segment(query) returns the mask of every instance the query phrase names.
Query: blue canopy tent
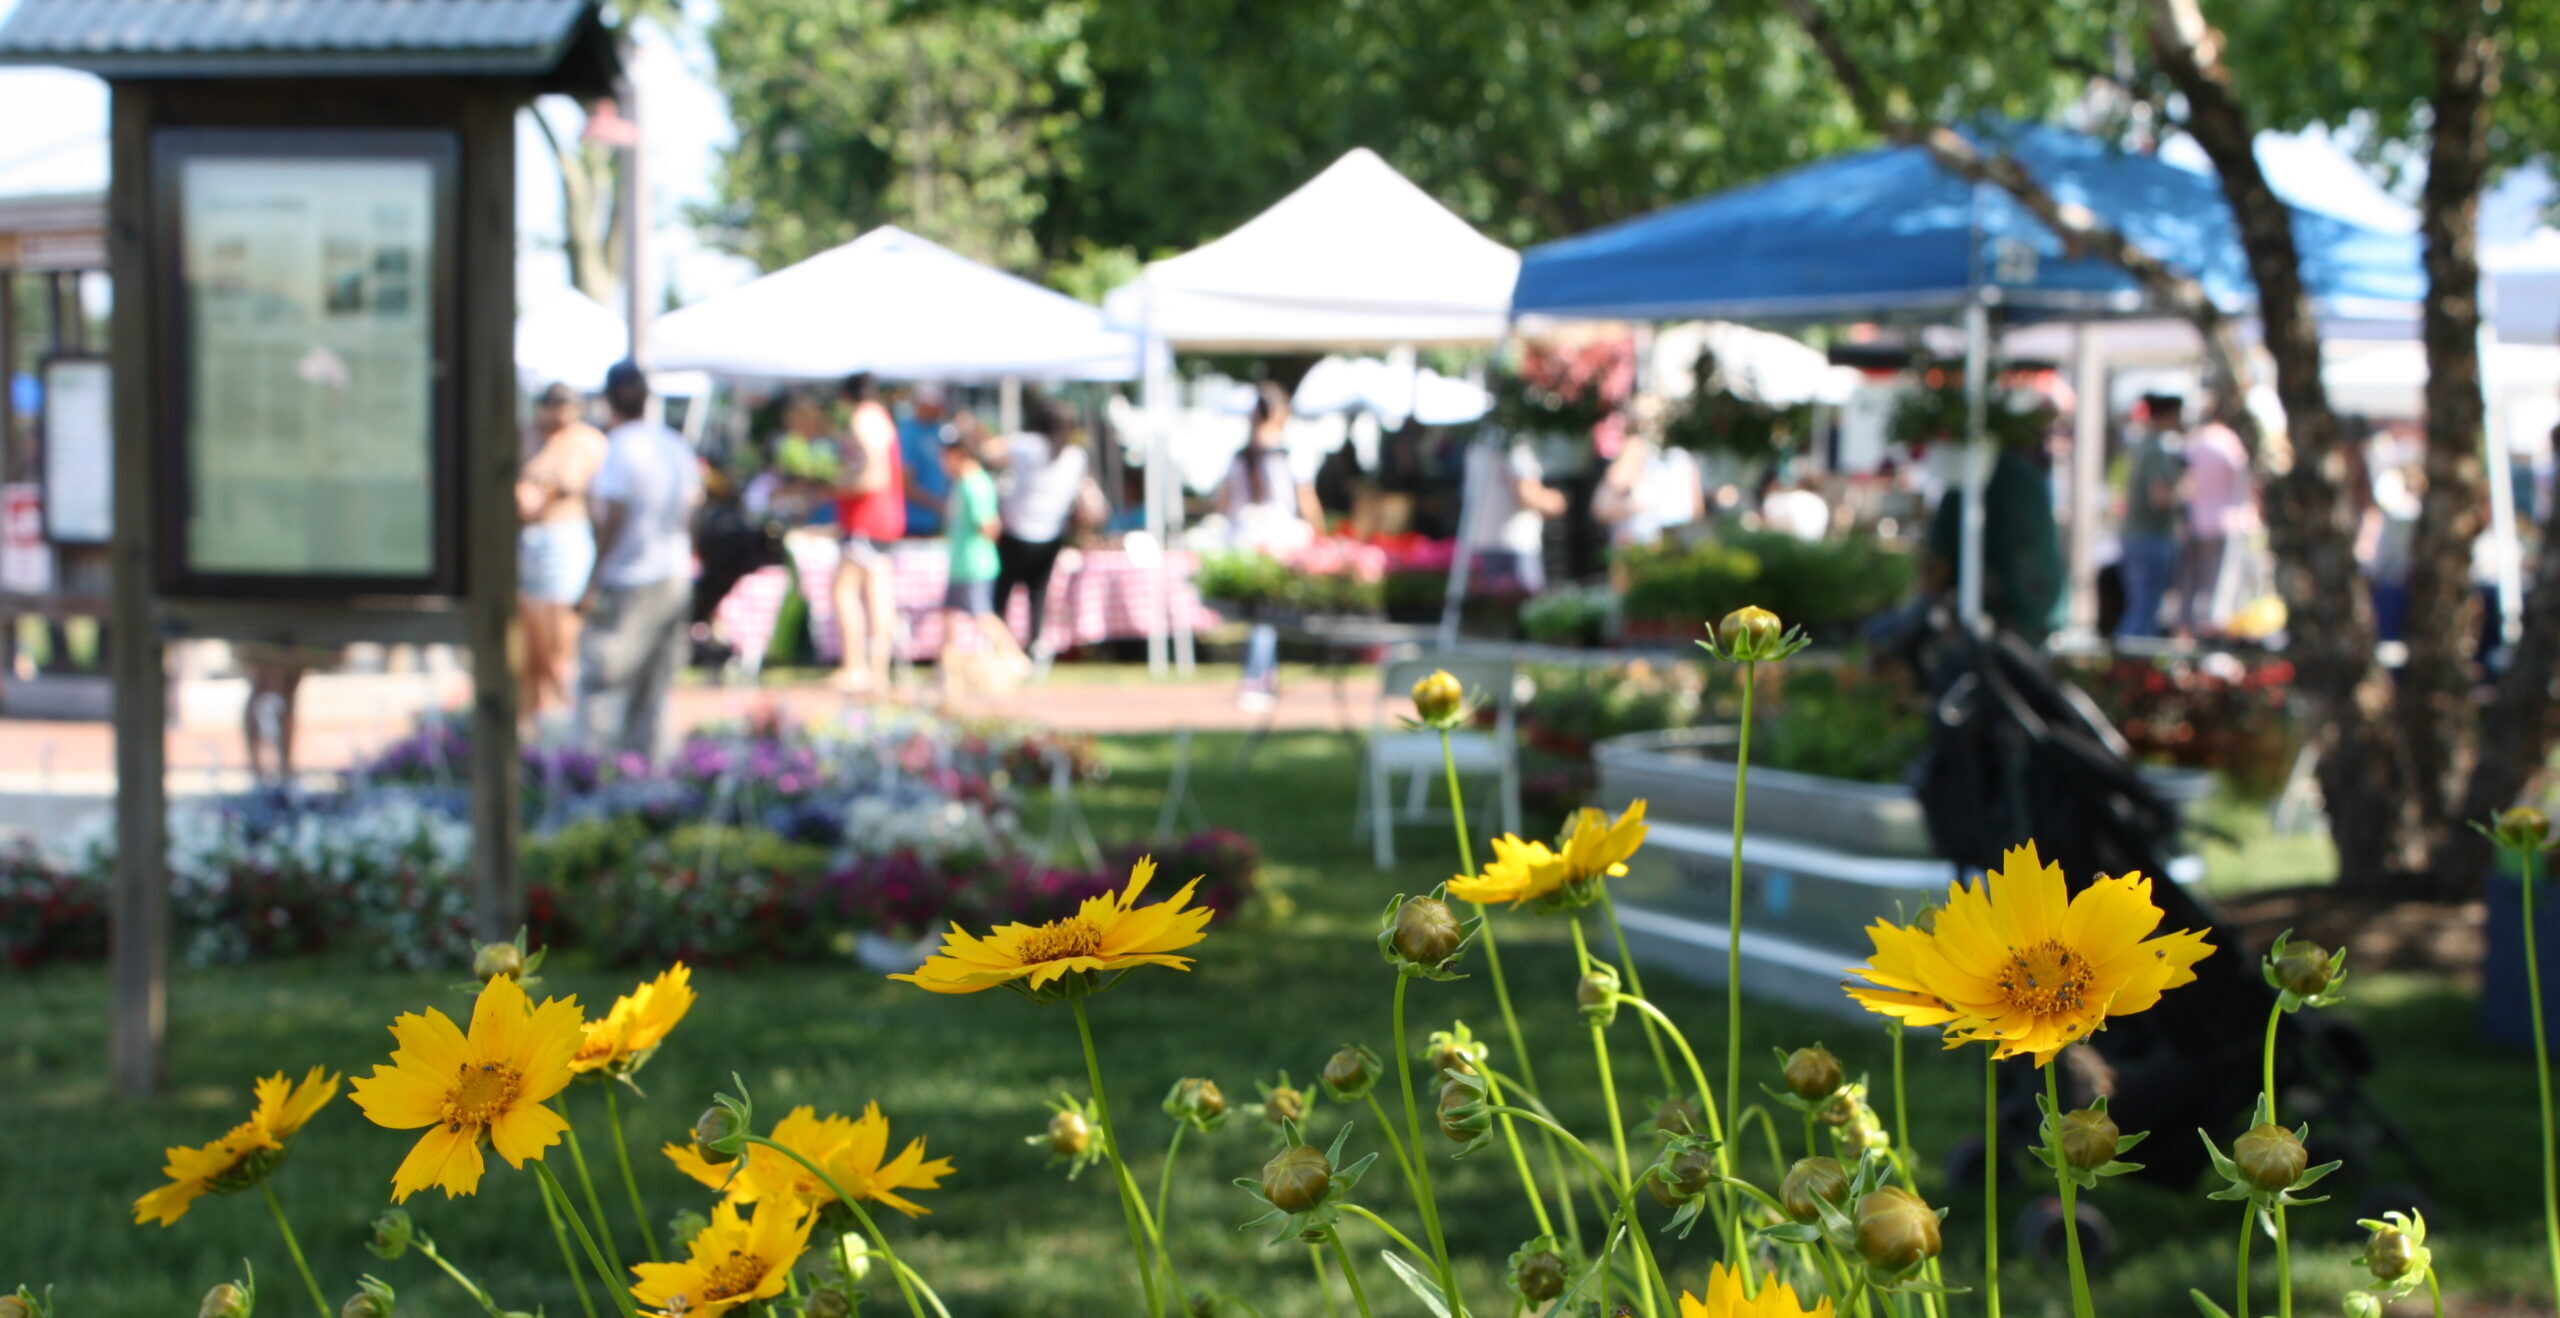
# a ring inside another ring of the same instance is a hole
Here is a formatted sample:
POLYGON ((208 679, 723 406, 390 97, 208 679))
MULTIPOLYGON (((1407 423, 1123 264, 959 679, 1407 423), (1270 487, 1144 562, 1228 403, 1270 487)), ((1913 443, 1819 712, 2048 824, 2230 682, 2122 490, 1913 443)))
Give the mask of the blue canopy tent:
MULTIPOLYGON (((1765 323, 1810 323, 1853 319, 1962 317, 1967 330, 1967 383, 1971 400, 1960 598, 1967 621, 1980 622, 1981 485, 1990 464, 1981 435, 1991 319, 2090 319, 2162 314, 2127 273, 2109 263, 2077 252, 2003 190, 1956 177, 1918 146, 1892 146, 1855 153, 1526 251, 1514 293, 1511 314, 1576 319, 1714 318, 1765 323)), ((2146 250, 2197 278, 2219 305, 2237 314, 2251 310, 2256 295, 2233 219, 2215 178, 2078 133, 2050 126, 1986 123, 1966 131, 1983 150, 2010 154, 2062 203, 2084 207, 2146 250)), ((2294 227, 2308 287, 2329 315, 2360 317, 2405 314, 2426 290, 2416 239, 2297 206, 2294 227)))

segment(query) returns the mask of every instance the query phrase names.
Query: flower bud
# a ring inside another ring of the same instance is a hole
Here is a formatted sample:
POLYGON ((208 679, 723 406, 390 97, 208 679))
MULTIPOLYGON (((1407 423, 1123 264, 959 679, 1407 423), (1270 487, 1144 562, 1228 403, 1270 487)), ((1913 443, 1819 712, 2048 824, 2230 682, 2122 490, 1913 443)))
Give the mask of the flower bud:
POLYGON ((1297 1145, 1283 1150, 1266 1162, 1261 1174, 1261 1188, 1264 1197, 1276 1207, 1291 1213, 1304 1212, 1323 1203, 1331 1184, 1332 1167, 1322 1151, 1306 1145, 1297 1145))
POLYGON ((413 1222, 405 1211, 395 1207, 384 1211, 372 1222, 373 1233, 367 1247, 375 1255, 386 1260, 395 1260, 403 1256, 413 1242, 415 1234, 413 1222))
POLYGON ((2071 1166, 2085 1170, 2095 1170, 2113 1161, 2119 1149, 2121 1137, 2119 1127, 2105 1112, 2092 1108, 2065 1113, 2060 1120, 2059 1140, 2063 1156, 2071 1166))
POLYGON ((1048 1146, 1055 1155, 1070 1158, 1081 1157, 1091 1145, 1092 1128, 1083 1115, 1075 1111, 1060 1111, 1053 1114, 1047 1125, 1046 1136, 1048 1146))
POLYGON ((1617 1010, 1620 981, 1616 971, 1605 964, 1595 962, 1577 983, 1576 998, 1578 1008, 1586 1021, 1604 1027, 1613 1022, 1617 1010))
POLYGON ((1492 1116, 1483 1108, 1483 1090, 1453 1076, 1442 1085, 1437 1103, 1437 1119, 1441 1132, 1451 1141, 1462 1144, 1471 1143, 1490 1129, 1492 1116))
POLYGON ((1476 1070, 1475 1060, 1481 1050, 1479 1046, 1445 1036, 1435 1036, 1435 1043, 1429 1053, 1429 1058, 1436 1072, 1442 1075, 1475 1074, 1476 1070))
POLYGON ((2551 829, 2550 819, 2542 810, 2528 806, 2518 806, 2502 812, 2497 818, 2495 831, 2501 844, 2518 851, 2539 851, 2548 848, 2551 829))
POLYGON ((822 1286, 813 1291, 808 1297, 804 1305, 804 1318, 851 1318, 852 1311, 851 1303, 842 1292, 831 1286, 822 1286))
POLYGON ((1460 920, 1445 903, 1430 897, 1407 898, 1399 908, 1395 918, 1392 944, 1397 954, 1406 960, 1424 966, 1438 966, 1457 953, 1464 936, 1460 920))
POLYGON ((1756 606, 1745 606, 1729 613, 1714 629, 1714 639, 1730 651, 1743 656, 1759 657, 1773 648, 1784 630, 1777 614, 1756 606))
POLYGON ((502 977, 513 979, 521 977, 524 967, 524 959, 521 950, 509 941, 481 945, 474 958, 473 975, 483 982, 502 977))
POLYGON ((1275 1125, 1299 1120, 1305 1111, 1305 1098, 1301 1091, 1293 1087, 1283 1086, 1272 1089, 1264 1098, 1262 1109, 1265 1119, 1275 1125))
POLYGON ((2318 998, 2332 982, 2332 957, 2329 951, 2312 942, 2288 940, 2273 964, 2274 976, 2281 988, 2303 999, 2318 998))
POLYGON ((1658 1166, 1646 1183, 1649 1193, 1664 1206, 1676 1208, 1699 1197, 1717 1180, 1717 1172, 1714 1153, 1705 1147, 1689 1146, 1678 1150, 1658 1166))
POLYGON ((344 1301, 339 1312, 339 1318, 390 1318, 394 1308, 392 1288, 369 1276, 362 1282, 359 1290, 344 1301))
MULTIPOLYGON (((198 1318, 247 1318, 251 1311, 249 1297, 238 1285, 228 1282, 215 1285, 205 1294, 200 1303, 198 1318)), ((24 1302, 12 1296, 22 1306, 24 1302)))
POLYGON ((1940 1223, 1936 1212, 1917 1196, 1897 1186, 1885 1186, 1860 1197, 1854 1211, 1857 1253, 1866 1263, 1882 1271, 1896 1273, 1904 1271, 1939 1253, 1941 1246, 1940 1223))
POLYGON ((1465 692, 1458 680, 1445 670, 1436 670, 1413 685, 1411 693, 1419 720, 1427 724, 1444 725, 1456 718, 1464 704, 1465 692))
POLYGON ((1687 1099, 1675 1098, 1661 1103, 1653 1114, 1652 1125, 1657 1132, 1673 1135, 1695 1135, 1702 1129, 1702 1115, 1696 1104, 1687 1099))
POLYGON ((1838 1204, 1850 1189, 1850 1178, 1844 1166, 1836 1159, 1816 1156, 1797 1160, 1788 1170, 1781 1183, 1779 1198, 1789 1217, 1800 1223, 1812 1223, 1820 1217, 1820 1204, 1838 1204))
POLYGON ((2260 1123, 2236 1139, 2232 1148, 2232 1160, 2248 1183, 2260 1191, 2277 1192, 2291 1188, 2307 1169, 2307 1151, 2293 1132, 2272 1123, 2260 1123))
POLYGON ((2360 1260, 2377 1281, 2386 1283, 2400 1280, 2417 1266, 2418 1247, 2408 1232, 2396 1224, 2382 1223, 2374 1229, 2360 1260))
POLYGON ((1356 1101, 1367 1094, 1376 1082, 1378 1067, 1376 1056, 1364 1048, 1352 1044, 1339 1050, 1327 1061, 1320 1078, 1328 1093, 1337 1100, 1347 1102, 1356 1101))
POLYGON ((1222 1092, 1214 1081, 1204 1078, 1190 1077, 1178 1081, 1166 1100, 1165 1107, 1168 1114, 1203 1125, 1214 1122, 1223 1117, 1227 1105, 1222 1092))
POLYGON ((1862 1160, 1870 1151, 1891 1149, 1892 1141, 1877 1113, 1862 1104, 1858 1104, 1852 1110, 1852 1118, 1839 1125, 1837 1134, 1843 1154, 1853 1160, 1862 1160))
POLYGON ((1794 1096, 1809 1103, 1829 1098, 1839 1089, 1845 1078, 1839 1059, 1825 1048, 1818 1044, 1796 1050, 1785 1059, 1782 1070, 1785 1085, 1794 1096))
POLYGON ((35 1310, 25 1297, 16 1293, 0 1294, 0 1318, 35 1318, 35 1310))
POLYGON ((1514 1289, 1533 1305, 1553 1300, 1562 1294, 1569 1279, 1569 1269, 1564 1258, 1553 1248, 1543 1246, 1514 1257, 1511 1278, 1514 1289))
POLYGON ((692 1137, 698 1153, 708 1161, 715 1163, 730 1161, 736 1156, 736 1147, 746 1132, 739 1128, 736 1118, 728 1108, 716 1104, 702 1112, 692 1127, 692 1137))

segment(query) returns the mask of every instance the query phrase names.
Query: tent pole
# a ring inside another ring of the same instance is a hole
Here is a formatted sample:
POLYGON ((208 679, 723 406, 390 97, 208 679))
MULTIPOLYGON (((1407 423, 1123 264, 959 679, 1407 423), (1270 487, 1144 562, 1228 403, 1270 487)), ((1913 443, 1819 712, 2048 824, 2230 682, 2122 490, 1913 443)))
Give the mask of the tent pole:
POLYGON ((1991 463, 1987 438, 1989 306, 1977 295, 1965 307, 1966 358, 1965 371, 1967 422, 1960 477, 1962 493, 1958 579, 1959 617, 1969 629, 1986 632, 1984 600, 1984 495, 1991 463))
POLYGON ((2075 323, 2073 339, 2073 391, 2076 402, 2070 463, 2069 590, 2069 622, 2075 631, 2094 632, 2098 622, 2096 550, 2101 518, 2105 460, 2105 430, 2107 414, 2106 366, 2100 345, 2086 321, 2075 323))
POLYGON ((999 421, 1001 433, 1008 435, 1019 433, 1023 427, 1022 396, 1022 382, 1018 377, 1006 376, 999 383, 999 421))
POLYGON ((2497 547, 2494 588, 2500 611, 2501 643, 2511 649, 2520 638, 2523 629, 2521 567, 2523 555, 2514 496, 2512 451, 2503 434, 2504 415, 2491 374, 2497 339, 2493 316, 2483 315, 2478 334, 2478 351, 2483 399, 2483 460, 2490 491, 2493 544, 2497 547))
MULTIPOLYGON (((1473 463, 1473 445, 1487 442, 1480 439, 1473 442, 1460 470, 1460 508, 1455 545, 1435 647, 1442 651, 1454 650, 1457 644, 1464 601, 1468 591, 1472 554, 1470 547, 1471 520, 1477 515, 1470 476, 1473 463)), ((1497 340, 1487 366, 1488 372, 1496 367, 1511 342, 1513 327, 1507 320, 1502 336, 1497 340)))
POLYGON ((1147 635, 1150 676, 1161 678, 1168 673, 1167 626, 1172 610, 1171 575, 1166 561, 1170 551, 1162 491, 1169 448, 1163 418, 1164 387, 1157 359, 1162 347, 1154 332, 1151 308, 1142 339, 1141 410, 1146 460, 1143 477, 1146 531, 1157 547, 1158 602, 1147 614, 1147 635))

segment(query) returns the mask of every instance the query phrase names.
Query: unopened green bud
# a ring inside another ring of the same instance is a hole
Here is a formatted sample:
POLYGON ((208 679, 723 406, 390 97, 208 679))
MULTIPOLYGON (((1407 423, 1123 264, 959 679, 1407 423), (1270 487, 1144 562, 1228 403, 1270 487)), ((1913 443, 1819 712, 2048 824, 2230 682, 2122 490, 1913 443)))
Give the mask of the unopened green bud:
POLYGON ((2059 1139, 2064 1159, 2074 1167, 2089 1171, 2104 1167, 2115 1159, 2121 1140, 2120 1128, 2105 1112, 2092 1108, 2065 1113, 2060 1120, 2059 1139))
POLYGON ((1457 717, 1464 704, 1465 692, 1458 680, 1445 670, 1437 670, 1413 684, 1411 694, 1419 720, 1426 724, 1445 725, 1457 717))
POLYGON ((822 1286, 811 1293, 803 1306, 805 1318, 851 1318, 853 1310, 850 1301, 838 1290, 831 1286, 822 1286))
POLYGON ((415 1239, 414 1225, 406 1211, 395 1207, 386 1210, 374 1220, 372 1237, 367 1248, 377 1256, 386 1260, 396 1260, 404 1255, 415 1239))
POLYGON ((1729 650, 1745 656, 1756 657, 1765 654, 1775 646, 1784 630, 1778 615, 1757 606, 1745 606, 1729 613, 1714 629, 1714 638, 1729 650))
POLYGON ((2548 848, 2551 830, 2550 819, 2542 810, 2528 806, 2517 806, 2503 812, 2497 818, 2495 831, 2500 844, 2519 851, 2540 851, 2548 848))
POLYGON ((357 1292, 350 1296, 343 1302, 339 1312, 339 1318, 390 1318, 394 1308, 391 1288, 379 1281, 368 1278, 357 1292))
POLYGON ((2280 987, 2302 999, 2317 998, 2331 985, 2333 956, 2329 951, 2312 942, 2287 940, 2283 949, 2274 960, 2273 973, 2280 987))
POLYGON ((1554 1299, 1562 1294, 1569 1279, 1569 1268, 1564 1258, 1553 1248, 1541 1247, 1514 1257, 1511 1278, 1514 1289, 1531 1304, 1541 1304, 1554 1299))
POLYGON ((1794 1096, 1807 1102, 1817 1102, 1833 1095, 1845 1080, 1843 1069, 1837 1057, 1820 1044, 1795 1050, 1787 1057, 1782 1068, 1784 1082, 1794 1096))
POLYGON ((34 1318, 35 1310, 32 1304, 19 1293, 0 1294, 0 1318, 34 1318))
POLYGON ((1483 1091, 1465 1080, 1453 1077, 1442 1084, 1437 1103, 1437 1119, 1441 1132, 1451 1141, 1462 1144, 1471 1143, 1490 1129, 1492 1118, 1483 1105, 1483 1091))
POLYGON ((1620 981, 1616 971, 1604 963, 1594 963, 1577 983, 1576 998, 1578 1009, 1587 1022, 1605 1027, 1613 1022, 1618 1008, 1620 981))
POLYGON ((1227 1106, 1222 1091, 1212 1079, 1188 1077, 1176 1082, 1164 1105, 1168 1114, 1202 1125, 1213 1123, 1224 1116, 1227 1106))
POLYGON ((2290 1188, 2301 1178, 2308 1165, 2307 1151, 2293 1132, 2272 1123, 2260 1123, 2236 1139, 2232 1148, 2232 1160, 2248 1183, 2260 1191, 2279 1192, 2290 1188))
POLYGON ((692 1127, 692 1137, 698 1153, 710 1162, 719 1163, 734 1160, 746 1133, 739 1125, 733 1113, 725 1106, 715 1105, 704 1110, 692 1127))
POLYGON ((1053 1153, 1062 1157, 1074 1158, 1082 1156, 1090 1146, 1092 1135, 1091 1125, 1079 1111, 1057 1111, 1049 1120, 1046 1130, 1047 1145, 1053 1153))
POLYGON ((2408 1232, 2399 1226, 2386 1223, 2374 1229, 2360 1260, 2377 1281, 2388 1283, 2405 1277, 2416 1265, 2418 1248, 2408 1232))
POLYGON ((1419 965, 1437 967, 1456 954, 1464 938, 1461 921, 1444 902, 1428 897, 1407 898, 1399 908, 1394 923, 1393 946, 1398 955, 1419 965))
POLYGON ((1696 1104, 1687 1099, 1675 1098, 1664 1102, 1657 1107, 1652 1118, 1652 1125, 1657 1132, 1674 1135, 1694 1135, 1701 1131, 1702 1115, 1696 1104))
POLYGON ((1938 1254, 1941 1247, 1940 1221, 1935 1211, 1917 1196, 1897 1186, 1885 1186, 1860 1197, 1853 1214, 1858 1255, 1871 1266, 1888 1273, 1901 1273, 1938 1254))
POLYGON ((1261 1173, 1261 1188, 1264 1197, 1276 1207, 1291 1213, 1303 1212, 1322 1204, 1331 1185, 1332 1166, 1322 1151, 1307 1145, 1296 1145, 1281 1151, 1266 1163, 1261 1173))
POLYGON ((1794 1162, 1782 1179, 1779 1198, 1789 1217, 1800 1223, 1814 1223, 1820 1216, 1819 1204, 1837 1205, 1847 1195, 1851 1182, 1847 1171, 1838 1160, 1828 1157, 1808 1157, 1794 1162))
POLYGON ((1356 1101, 1368 1094, 1376 1082, 1379 1065, 1377 1057, 1361 1046, 1350 1045, 1338 1050, 1327 1062, 1322 1072, 1321 1081, 1329 1095, 1340 1101, 1349 1102, 1356 1101))
POLYGON ((1649 1193, 1664 1206, 1676 1208, 1697 1198, 1716 1182, 1717 1171, 1714 1153, 1707 1148, 1693 1146, 1680 1149, 1658 1165, 1654 1173, 1646 1182, 1649 1193))
MULTIPOLYGON (((247 1318, 251 1311, 249 1296, 240 1286, 228 1282, 218 1284, 208 1290, 200 1302, 198 1318, 247 1318)), ((28 1308, 18 1296, 10 1296, 11 1300, 17 1302, 22 1309, 28 1308)))
POLYGON ((1271 1090, 1264 1099, 1262 1109, 1265 1119, 1275 1125, 1298 1121, 1305 1111, 1305 1099, 1302 1091, 1290 1086, 1281 1086, 1271 1090))
POLYGON ((521 950, 510 942, 496 942, 480 945, 475 956, 473 974, 484 983, 501 977, 513 979, 521 978, 524 967, 524 959, 521 950))

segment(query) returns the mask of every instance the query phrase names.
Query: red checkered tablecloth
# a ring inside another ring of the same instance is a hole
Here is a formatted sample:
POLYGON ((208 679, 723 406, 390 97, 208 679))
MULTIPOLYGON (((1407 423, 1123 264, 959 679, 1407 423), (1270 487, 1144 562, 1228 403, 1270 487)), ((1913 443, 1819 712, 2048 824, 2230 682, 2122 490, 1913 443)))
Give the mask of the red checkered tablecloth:
MULTIPOLYGON (((1142 637, 1169 584, 1179 606, 1191 609, 1195 630, 1217 625, 1217 615, 1202 605, 1192 583, 1197 558, 1187 554, 1170 554, 1162 565, 1140 563, 1120 549, 1069 549, 1063 552, 1051 580, 1046 623, 1053 648, 1062 651, 1107 640, 1142 637)), ((796 568, 817 652, 827 663, 837 662, 841 646, 833 589, 839 554, 833 542, 816 536, 793 536, 786 543, 794 567, 766 567, 744 577, 715 609, 714 624, 719 634, 743 654, 764 655, 796 568)), ((910 660, 932 658, 941 645, 941 605, 947 578, 947 554, 940 540, 902 542, 892 552, 901 636, 899 652, 910 660)), ((1006 617, 1016 638, 1029 647, 1027 599, 1016 595, 1006 617)))

